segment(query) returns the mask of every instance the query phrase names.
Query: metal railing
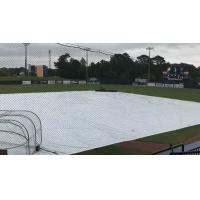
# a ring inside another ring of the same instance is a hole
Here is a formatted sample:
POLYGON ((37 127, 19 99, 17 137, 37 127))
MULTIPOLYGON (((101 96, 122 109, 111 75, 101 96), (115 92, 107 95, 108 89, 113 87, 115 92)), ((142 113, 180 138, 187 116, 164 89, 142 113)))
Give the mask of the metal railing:
POLYGON ((200 151, 188 151, 184 152, 175 152, 169 154, 171 155, 200 155, 200 151))
POLYGON ((195 147, 197 148, 194 148, 188 151, 178 152, 171 152, 170 155, 200 155, 200 147, 195 147))
POLYGON ((169 154, 174 153, 177 148, 181 148, 181 152, 184 152, 185 146, 184 148, 184 144, 179 144, 175 145, 171 145, 167 148, 154 152, 153 155, 157 155, 161 154, 165 152, 169 152, 169 154))
POLYGON ((157 155, 161 154, 160 155, 164 153, 167 153, 169 155, 200 155, 200 146, 187 151, 185 151, 185 145, 183 144, 180 144, 176 145, 171 145, 167 148, 161 150, 153 153, 153 155, 157 155), (182 148, 179 150, 177 149, 182 148))

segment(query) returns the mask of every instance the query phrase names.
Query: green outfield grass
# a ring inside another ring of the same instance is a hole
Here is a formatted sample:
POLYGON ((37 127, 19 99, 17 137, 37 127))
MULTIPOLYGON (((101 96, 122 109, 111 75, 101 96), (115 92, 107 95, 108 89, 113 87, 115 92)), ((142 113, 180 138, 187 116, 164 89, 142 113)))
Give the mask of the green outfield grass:
POLYGON ((58 84, 54 85, 42 84, 34 84, 32 85, 0 85, 0 92, 1 94, 14 93, 29 93, 46 92, 56 92, 73 91, 81 91, 94 90, 95 88, 99 88, 99 86, 89 85, 80 85, 76 84, 66 85, 58 84))
POLYGON ((83 85, 76 84, 68 85, 60 85, 56 84, 58 85, 0 85, 0 93, 20 93, 41 92, 50 92, 71 91, 81 91, 94 90, 103 87, 107 89, 115 89, 121 92, 140 94, 145 95, 161 97, 191 101, 200 102, 200 90, 198 89, 181 89, 167 88, 145 87, 137 87, 139 86, 134 87, 129 85, 91 85, 93 84, 83 85))

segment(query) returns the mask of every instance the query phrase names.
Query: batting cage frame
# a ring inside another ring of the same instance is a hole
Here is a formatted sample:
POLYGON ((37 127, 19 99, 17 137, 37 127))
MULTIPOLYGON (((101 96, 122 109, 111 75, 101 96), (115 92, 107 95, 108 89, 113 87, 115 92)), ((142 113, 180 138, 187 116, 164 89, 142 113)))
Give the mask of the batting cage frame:
POLYGON ((25 110, 0 110, 0 154, 33 154, 39 151, 42 143, 42 124, 40 119, 38 115, 31 111, 25 110))

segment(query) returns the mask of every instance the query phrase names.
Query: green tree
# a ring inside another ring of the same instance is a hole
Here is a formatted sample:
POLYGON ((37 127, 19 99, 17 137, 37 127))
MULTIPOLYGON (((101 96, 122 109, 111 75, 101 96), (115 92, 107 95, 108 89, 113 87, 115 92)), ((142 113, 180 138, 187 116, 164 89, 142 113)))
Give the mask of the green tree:
POLYGON ((58 61, 54 63, 54 64, 58 71, 58 75, 61 77, 66 78, 71 78, 70 75, 71 72, 69 60, 70 56, 71 55, 67 53, 63 55, 61 55, 58 59, 58 61))
POLYGON ((80 61, 81 65, 81 66, 86 67, 86 60, 82 57, 80 61))
POLYGON ((64 78, 73 79, 85 79, 85 66, 82 66, 80 62, 79 61, 75 59, 70 57, 70 54, 66 53, 67 54, 61 55, 58 59, 58 61, 54 63, 57 69, 58 75, 64 78))
POLYGON ((160 66, 164 64, 165 64, 165 59, 162 57, 158 55, 154 57, 151 59, 151 60, 154 65, 160 66))
POLYGON ((149 62, 149 56, 145 55, 142 55, 137 57, 137 62, 141 64, 148 64, 149 62))

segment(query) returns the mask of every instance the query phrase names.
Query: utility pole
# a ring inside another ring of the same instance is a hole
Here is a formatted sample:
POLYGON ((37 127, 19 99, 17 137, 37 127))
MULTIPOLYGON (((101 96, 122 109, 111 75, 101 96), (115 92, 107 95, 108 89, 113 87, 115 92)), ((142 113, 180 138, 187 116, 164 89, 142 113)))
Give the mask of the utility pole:
POLYGON ((89 77, 88 74, 88 64, 89 66, 88 59, 88 53, 89 49, 86 49, 86 84, 87 82, 89 77))
POLYGON ((25 72, 24 70, 25 77, 28 73, 27 72, 27 53, 28 45, 29 47, 30 43, 21 43, 24 45, 25 49, 25 72))
POLYGON ((153 48, 155 47, 148 47, 145 49, 149 51, 149 61, 148 74, 148 81, 150 82, 151 66, 151 50, 155 49, 153 48))
POLYGON ((51 69, 51 50, 49 50, 49 69, 51 69))

